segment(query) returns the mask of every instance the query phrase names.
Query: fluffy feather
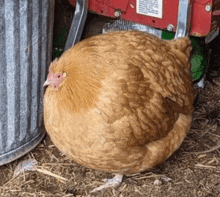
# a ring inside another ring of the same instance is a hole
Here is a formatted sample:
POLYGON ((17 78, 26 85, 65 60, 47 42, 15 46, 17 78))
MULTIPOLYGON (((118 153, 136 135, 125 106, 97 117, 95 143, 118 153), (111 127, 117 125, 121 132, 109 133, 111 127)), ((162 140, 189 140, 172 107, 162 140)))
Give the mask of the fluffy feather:
POLYGON ((189 130, 192 118, 193 89, 191 80, 189 59, 191 48, 190 41, 187 37, 169 41, 165 41, 149 34, 133 31, 121 31, 92 37, 82 41, 64 53, 58 61, 50 66, 50 74, 62 73, 65 77, 57 90, 50 85, 46 91, 44 99, 44 117, 46 129, 55 145, 63 152, 70 156, 73 160, 90 168, 123 174, 140 172, 151 168, 167 159, 181 144, 189 130))

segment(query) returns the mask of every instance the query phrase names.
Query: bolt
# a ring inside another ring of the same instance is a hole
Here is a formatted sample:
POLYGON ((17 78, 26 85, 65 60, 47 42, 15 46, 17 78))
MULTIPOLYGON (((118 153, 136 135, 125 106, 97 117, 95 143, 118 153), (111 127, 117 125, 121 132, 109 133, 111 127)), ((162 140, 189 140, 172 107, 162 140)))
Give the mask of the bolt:
POLYGON ((205 10, 208 12, 212 11, 211 10, 211 6, 212 5, 208 4, 205 6, 205 10))
POLYGON ((168 32, 169 31, 173 31, 174 27, 172 24, 169 24, 167 27, 168 32))
POLYGON ((116 10, 114 14, 116 16, 114 17, 119 17, 121 15, 121 11, 120 10, 116 10))

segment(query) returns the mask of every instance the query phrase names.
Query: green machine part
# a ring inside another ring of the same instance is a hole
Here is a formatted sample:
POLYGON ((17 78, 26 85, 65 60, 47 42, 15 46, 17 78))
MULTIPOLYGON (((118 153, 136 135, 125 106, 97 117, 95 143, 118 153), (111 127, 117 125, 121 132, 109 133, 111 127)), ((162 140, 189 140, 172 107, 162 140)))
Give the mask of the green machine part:
MULTIPOLYGON (((208 61, 209 59, 207 53, 208 55, 208 47, 202 43, 201 44, 201 39, 196 37, 190 37, 191 42, 193 49, 192 48, 190 63, 191 61, 191 74, 194 82, 195 81, 199 81, 205 75, 208 65, 208 61)), ((174 32, 164 31, 162 31, 162 35, 161 38, 167 40, 171 40, 174 38, 175 34, 174 32)))
POLYGON ((55 57, 60 57, 64 51, 64 50, 66 39, 68 32, 66 29, 62 28, 61 27, 56 35, 55 35, 53 43, 52 58, 53 59, 57 58, 55 57))
POLYGON ((207 70, 209 61, 209 56, 208 47, 201 44, 202 43, 198 41, 196 37, 192 37, 190 38, 193 48, 191 56, 191 73, 194 81, 199 81, 205 74, 207 70))

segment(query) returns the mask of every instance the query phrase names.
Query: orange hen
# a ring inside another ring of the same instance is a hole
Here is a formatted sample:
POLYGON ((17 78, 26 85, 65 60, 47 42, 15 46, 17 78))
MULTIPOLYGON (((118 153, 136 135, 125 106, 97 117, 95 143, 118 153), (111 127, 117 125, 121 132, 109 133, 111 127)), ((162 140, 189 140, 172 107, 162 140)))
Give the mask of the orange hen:
POLYGON ((167 159, 174 151, 178 149, 190 128, 192 118, 193 102, 193 93, 189 59, 191 48, 189 37, 168 41, 162 40, 153 35, 135 31, 121 31, 92 37, 82 41, 65 52, 57 62, 51 64, 46 85, 50 84, 46 91, 44 99, 44 113, 45 127, 55 145, 63 152, 68 155, 76 162, 90 168, 117 173, 120 177, 124 174, 136 173, 147 170, 167 159))

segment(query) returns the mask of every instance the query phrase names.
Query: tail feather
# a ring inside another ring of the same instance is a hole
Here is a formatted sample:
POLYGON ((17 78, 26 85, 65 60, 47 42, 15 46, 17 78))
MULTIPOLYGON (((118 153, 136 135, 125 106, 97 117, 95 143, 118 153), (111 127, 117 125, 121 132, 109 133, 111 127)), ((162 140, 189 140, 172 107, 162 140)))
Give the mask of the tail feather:
POLYGON ((177 50, 182 53, 186 55, 188 58, 190 55, 190 53, 192 49, 191 42, 189 38, 190 37, 182 37, 180 38, 174 39, 170 42, 169 43, 172 49, 177 50))

